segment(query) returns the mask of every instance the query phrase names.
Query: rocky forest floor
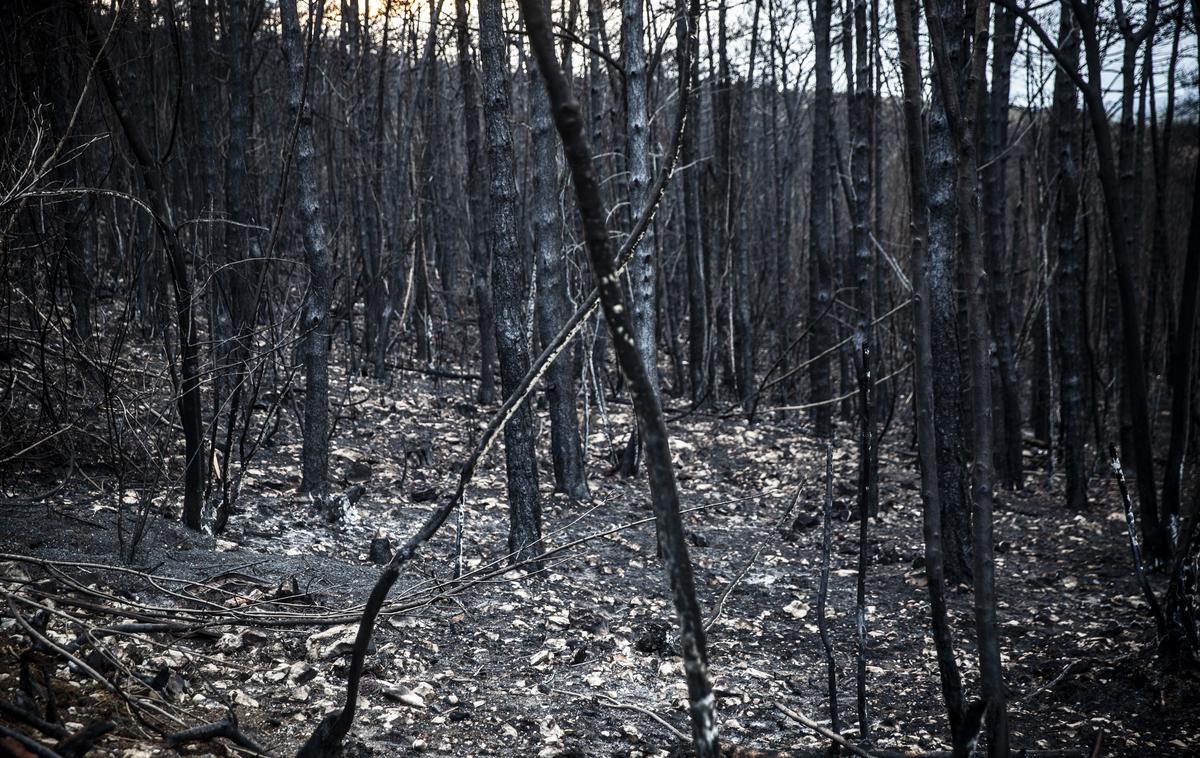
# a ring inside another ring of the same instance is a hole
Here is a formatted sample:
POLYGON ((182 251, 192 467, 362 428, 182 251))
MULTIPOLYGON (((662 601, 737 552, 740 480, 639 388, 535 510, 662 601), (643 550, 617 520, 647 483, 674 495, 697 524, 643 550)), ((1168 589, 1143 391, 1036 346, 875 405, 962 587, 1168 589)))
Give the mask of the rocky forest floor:
MULTIPOLYGON (((45 500, 30 496, 56 486, 73 468, 6 475, 0 509, 0 614, 0 701, 46 713, 48 693, 67 732, 102 717, 117 724, 90 754, 138 757, 173 753, 150 724, 176 731, 236 713, 241 731, 277 755, 291 755, 323 715, 341 704, 355 616, 380 571, 369 555, 373 538, 404 542, 445 497, 492 409, 476 407, 464 382, 411 383, 356 382, 338 424, 333 461, 340 490, 358 484, 366 493, 334 520, 297 493, 299 437, 285 432, 246 470, 238 511, 219 539, 188 532, 172 520, 180 507, 172 492, 101 491, 105 473, 80 460, 66 485, 45 500), (106 692, 79 664, 32 645, 27 623, 120 689, 106 692), (149 516, 132 562, 121 560, 143 505, 149 516)), ((548 451, 542 456, 541 482, 547 547, 560 548, 533 577, 503 568, 507 529, 502 452, 491 451, 469 488, 461 522, 454 519, 406 566, 376 631, 349 748, 357 755, 518 756, 662 756, 680 753, 688 726, 684 683, 664 573, 658 561, 644 480, 607 475, 609 452, 629 434, 630 408, 610 400, 606 419, 592 405, 588 419, 591 502, 575 502, 553 493, 548 451), (463 569, 476 575, 466 586, 452 584, 456 533, 461 524, 463 569)), ((1092 751, 1099 740, 1099 755, 1194 755, 1200 752, 1200 683, 1192 676, 1165 673, 1155 659, 1154 630, 1133 574, 1121 506, 1111 480, 1098 473, 1089 511, 1070 513, 1061 506, 1061 479, 1045 479, 1043 457, 1030 447, 1028 487, 996 494, 997 581, 1014 747, 1092 751)), ((826 667, 816 624, 825 451, 798 420, 722 418, 691 413, 670 423, 718 706, 723 741, 764 750, 817 749, 827 743, 784 715, 778 705, 828 723, 826 667)), ((879 518, 870 524, 867 677, 872 745, 906 751, 944 749, 947 732, 928 624, 917 471, 908 429, 899 420, 891 426, 882 450, 879 518)), ((856 739, 853 618, 859 524, 852 518, 857 453, 848 424, 835 454, 835 519, 829 606, 843 730, 856 739)), ((968 692, 976 688, 971 594, 959 587, 950 600, 968 692)), ((218 739, 177 748, 182 755, 246 753, 218 739)), ((0 721, 52 745, 55 740, 4 710, 0 721)), ((549 423, 540 412, 540 439, 548 449, 549 423)))

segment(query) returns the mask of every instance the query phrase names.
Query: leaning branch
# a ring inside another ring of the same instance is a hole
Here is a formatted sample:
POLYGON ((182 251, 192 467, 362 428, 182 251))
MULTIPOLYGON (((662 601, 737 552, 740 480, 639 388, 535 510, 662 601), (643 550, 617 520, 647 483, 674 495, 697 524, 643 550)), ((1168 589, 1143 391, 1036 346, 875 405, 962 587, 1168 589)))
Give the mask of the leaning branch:
MULTIPOLYGON (((694 744, 698 758, 715 758, 720 755, 714 696, 708 678, 704 631, 680 515, 679 496, 661 404, 634 341, 631 319, 624 302, 617 261, 612 257, 604 207, 589 144, 584 129, 582 110, 556 58, 547 7, 539 0, 520 0, 520 7, 533 51, 547 88, 555 121, 571 173, 589 258, 620 370, 627 378, 644 446, 647 471, 663 561, 668 574, 680 632, 694 744)), ((691 63, 698 49, 697 23, 699 16, 699 0, 678 0, 680 117, 686 118, 691 63)))

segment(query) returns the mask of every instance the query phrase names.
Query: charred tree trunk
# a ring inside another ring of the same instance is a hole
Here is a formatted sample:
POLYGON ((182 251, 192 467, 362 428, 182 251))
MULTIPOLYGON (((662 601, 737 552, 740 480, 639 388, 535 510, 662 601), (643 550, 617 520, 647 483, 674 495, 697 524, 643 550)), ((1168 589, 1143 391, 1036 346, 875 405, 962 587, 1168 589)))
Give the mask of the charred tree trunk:
POLYGON ((813 108, 813 133, 810 198, 810 322, 809 359, 810 403, 820 403, 812 411, 811 418, 816 434, 824 438, 832 435, 832 407, 828 401, 832 398, 830 350, 835 341, 830 309, 833 299, 833 226, 832 210, 833 194, 833 163, 830 147, 833 112, 832 72, 830 34, 832 15, 832 0, 816 0, 814 7, 815 72, 816 80, 813 108))
POLYGON ((214 531, 222 531, 231 507, 230 471, 235 459, 234 441, 253 407, 242 408, 250 378, 249 364, 254 317, 254 295, 257 285, 252 262, 260 257, 255 249, 257 216, 252 195, 249 161, 252 120, 253 81, 250 69, 252 38, 249 15, 244 0, 230 0, 222 9, 225 32, 221 38, 227 61, 228 98, 227 139, 224 178, 224 216, 229 222, 220 234, 212 280, 210 323, 213 360, 211 446, 223 454, 224 460, 209 472, 222 475, 207 483, 209 495, 216 484, 222 492, 221 505, 214 523, 214 531))
MULTIPOLYGON (((645 204, 650 181, 650 143, 647 96, 646 57, 643 45, 644 29, 643 23, 644 9, 642 0, 622 0, 622 45, 624 53, 626 138, 629 207, 636 208, 645 204)), ((652 387, 658 393, 659 383, 657 367, 654 238, 654 226, 650 225, 637 245, 633 260, 629 267, 631 313, 636 345, 652 387)), ((636 473, 641 455, 641 442, 635 425, 623 455, 621 469, 623 475, 631 476, 636 473)))
MULTIPOLYGON (((94 219, 89 219, 97 204, 97 198, 82 196, 65 205, 62 223, 63 242, 60 259, 65 270, 70 297, 71 333, 79 350, 85 354, 91 354, 93 330, 92 313, 93 309, 96 247, 96 225, 94 219)), ((48 81, 42 85, 50 88, 53 105, 50 115, 55 137, 63 149, 70 136, 72 103, 69 98, 76 72, 75 58, 64 58, 45 71, 48 81)), ((86 187, 90 183, 88 154, 82 153, 70 162, 55 169, 58 179, 68 186, 86 187)), ((65 17, 57 20, 53 35, 69 34, 71 20, 65 17)))
MULTIPOLYGON (((589 68, 588 85, 590 130, 592 146, 601 154, 608 152, 605 136, 605 124, 608 119, 608 106, 609 80, 606 61, 602 55, 609 48, 605 29, 603 0, 588 0, 589 68)), ((590 363, 596 379, 594 388, 597 404, 603 405, 604 377, 606 372, 607 332, 603 324, 604 315, 602 309, 597 315, 597 326, 590 354, 586 358, 590 363)), ((598 159, 598 166, 602 169, 608 162, 598 159)))
MULTIPOLYGON (((858 308, 856 330, 862 345, 858 351, 862 358, 861 379, 864 384, 864 402, 874 398, 875 357, 877 353, 875 338, 875 281, 874 256, 870 238, 871 156, 869 148, 874 105, 870 65, 868 53, 869 47, 866 0, 854 0, 855 51, 855 90, 853 102, 851 169, 854 193, 853 224, 854 264, 858 308)), ((867 498, 864 512, 874 517, 878 508, 878 463, 875 431, 877 416, 873 407, 859 410, 866 416, 861 418, 863 443, 860 464, 864 473, 867 498)))
POLYGON ((912 280, 914 296, 914 350, 915 408, 923 510, 924 553, 931 610, 931 624, 943 700, 947 711, 952 741, 957 752, 969 740, 963 738, 966 714, 961 675, 955 655, 953 637, 947 610, 945 562, 943 546, 941 494, 936 426, 934 361, 931 300, 928 280, 929 256, 926 247, 929 236, 929 210, 925 147, 922 119, 922 78, 918 45, 919 36, 915 0, 895 0, 899 53, 904 97, 903 110, 908 158, 908 179, 910 199, 912 254, 912 280))
MULTIPOLYGON (((95 262, 96 249, 94 224, 88 218, 94 203, 90 198, 80 198, 66 210, 63 225, 65 242, 64 259, 71 301, 71 331, 81 350, 87 352, 92 349, 90 345, 93 335, 92 313, 94 296, 95 262)), ((86 186, 87 178, 85 168, 76 165, 72 172, 76 183, 80 186, 86 186)), ((78 161, 83 162, 85 157, 81 156, 78 161)))
MULTIPOLYGON (((739 226, 733 253, 734 257, 733 275, 734 279, 733 342, 735 350, 735 382, 742 411, 751 412, 755 391, 755 340, 752 309, 751 252, 750 215, 743 203, 746 184, 754 180, 745 176, 739 183, 737 217, 739 226)), ((750 139, 751 116, 754 112, 754 89, 755 69, 758 47, 761 0, 755 0, 751 24, 751 35, 747 76, 742 91, 742 104, 743 123, 741 133, 739 162, 745 165, 751 160, 750 139)))
MULTIPOLYGON (((192 111, 193 142, 199 158, 194 163, 193 207, 198 216, 204 218, 215 216, 218 190, 218 155, 213 117, 219 110, 214 84, 215 80, 212 33, 213 19, 207 0, 190 0, 188 24, 191 39, 192 111)), ((221 224, 200 233, 207 237, 215 238, 217 248, 223 247, 224 229, 221 224)), ((214 292, 219 285, 214 278, 214 292)))
POLYGON ((1198 301, 1200 297, 1200 166, 1193 184, 1192 214, 1188 237, 1186 260, 1181 287, 1178 322, 1171 358, 1170 384, 1172 393, 1170 439, 1168 451, 1164 487, 1164 514, 1167 519, 1177 519, 1180 513, 1186 456, 1190 433, 1192 400, 1196 391, 1194 377, 1194 347, 1196 340, 1198 301))
POLYGON ((866 575, 869 563, 868 523, 877 514, 878 466, 875 425, 876 415, 873 407, 875 370, 873 363, 875 352, 874 327, 875 313, 873 256, 870 241, 870 182, 871 156, 869 151, 873 104, 867 16, 867 0, 855 0, 853 8, 855 39, 855 89, 852 102, 851 135, 852 143, 851 166, 854 195, 852 213, 853 225, 854 265, 858 310, 855 334, 859 404, 859 482, 858 515, 860 522, 858 568, 856 585, 857 683, 857 712, 862 739, 869 739, 866 676, 866 575))
POLYGON ((708 245, 708 279, 712 301, 710 310, 715 320, 708 381, 710 391, 715 396, 733 381, 731 339, 730 297, 726 293, 731 240, 731 224, 733 109, 728 36, 728 0, 719 0, 717 11, 717 61, 712 96, 713 162, 712 179, 707 208, 710 224, 709 234, 705 238, 708 245))
MULTIPOLYGON (((532 140, 531 171, 533 176, 532 207, 534 242, 537 259, 537 323, 542 342, 548 344, 570 317, 572 310, 568 292, 566 253, 562 243, 562 221, 559 214, 558 191, 558 145, 546 90, 536 66, 530 59, 528 87, 531 115, 532 140)), ((579 500, 588 499, 588 494, 576 407, 574 350, 567 350, 556 358, 547 371, 546 390, 551 422, 551 448, 556 490, 579 500)))
MULTIPOLYGON (((437 95, 436 91, 437 63, 435 55, 428 55, 422 62, 423 96, 420 109, 423 142, 417 176, 420 186, 414 197, 415 204, 426 208, 419 221, 420 233, 414 232, 414 300, 413 327, 416 332, 417 361, 425 366, 433 366, 435 349, 434 339, 433 284, 429 269, 437 267, 440 254, 438 227, 446 214, 439 212, 437 188, 439 174, 444 172, 444 162, 437 154, 437 95)), ((435 3, 439 0, 430 0, 429 11, 436 18, 435 3)))
MULTIPOLYGON (((708 282, 705 263, 703 232, 704 225, 700 205, 700 167, 696 165, 698 156, 697 141, 694 128, 686 128, 682 146, 684 209, 684 226, 689 318, 688 331, 688 369, 690 396, 693 404, 702 403, 709 391, 707 383, 709 358, 708 353, 710 327, 708 305, 708 282)), ((698 79, 694 73, 699 67, 693 67, 692 89, 696 88, 698 79)), ((687 31, 681 27, 677 36, 683 36, 687 31)))
POLYGON ((159 166, 130 113, 88 8, 80 3, 73 6, 83 33, 102 88, 124 135, 143 183, 158 232, 166 250, 175 304, 175 313, 179 344, 179 381, 177 406, 184 435, 184 453, 185 471, 182 522, 194 530, 203 529, 205 468, 200 373, 197 336, 194 332, 194 296, 188 269, 187 256, 172 223, 171 208, 159 166))
MULTIPOLYGON (((1146 69, 1150 92, 1150 127, 1154 174, 1154 207, 1151 237, 1151 278, 1144 325, 1145 333, 1144 346, 1149 362, 1154 354, 1154 336, 1158 331, 1160 315, 1168 346, 1165 352, 1169 364, 1170 342, 1173 336, 1173 318, 1170 285, 1164 282, 1169 267, 1167 203, 1172 137, 1174 128, 1176 76, 1181 34, 1186 15, 1181 1, 1176 19, 1166 79, 1166 105, 1162 128, 1158 124, 1158 113, 1153 61, 1153 45, 1148 45, 1146 54, 1152 62, 1146 69), (1167 296, 1159 297, 1160 288, 1166 288, 1167 296)), ((1169 517, 1173 507, 1167 505, 1164 480, 1164 515, 1169 517)))
POLYGON ((484 172, 480 151, 481 135, 475 70, 469 36, 467 0, 455 0, 456 14, 456 38, 459 73, 463 95, 467 176, 467 196, 468 212, 472 219, 468 240, 471 247, 472 283, 477 311, 477 321, 480 343, 480 366, 481 380, 477 397, 480 403, 491 404, 495 399, 495 325, 490 283, 491 275, 491 250, 485 223, 488 214, 484 172))
MULTIPOLYGON (((311 109, 306 107, 307 88, 311 66, 303 46, 295 0, 280 0, 283 53, 288 72, 288 111, 296 126, 295 157, 298 211, 305 259, 310 279, 302 317, 305 334, 302 350, 306 380, 305 387, 301 490, 323 496, 328 486, 329 436, 329 312, 331 296, 331 259, 322 220, 311 109)), ((312 39, 318 39, 325 0, 318 0, 312 30, 312 39)))
POLYGON ((983 196, 985 244, 989 278, 988 306, 995 345, 995 369, 993 373, 996 463, 998 477, 1001 483, 1012 488, 1023 486, 1023 475, 1020 385, 1013 348, 1014 340, 1010 297, 1012 278, 1006 264, 1007 184, 1006 178, 1008 141, 1009 99, 1012 60, 1016 45, 1014 15, 998 6, 995 18, 994 52, 992 62, 991 89, 988 94, 987 115, 983 125, 983 196))
POLYGON ((249 107, 252 89, 249 14, 244 0, 227 0, 225 4, 229 66, 229 143, 226 151, 225 174, 225 194, 226 212, 232 223, 226 233, 222 273, 218 274, 217 281, 224 280, 218 324, 224 334, 218 332, 217 339, 227 345, 226 356, 231 365, 232 381, 237 382, 249 349, 247 342, 254 318, 252 299, 256 281, 250 270, 249 260, 257 257, 253 248, 255 241, 251 227, 257 223, 249 182, 250 178, 247 157, 250 153, 251 113, 249 107))
POLYGON ((993 758, 1007 758, 1009 751, 1008 716, 998 629, 993 538, 993 434, 990 341, 987 308, 987 273, 980 236, 978 170, 975 133, 979 88, 984 86, 990 3, 975 3, 973 24, 962 29, 970 32, 971 46, 965 81, 960 87, 957 67, 952 63, 946 39, 955 27, 945 28, 935 0, 926 0, 926 15, 938 82, 954 148, 954 187, 964 258, 970 335, 973 456, 971 484, 974 609, 981 687, 987 720, 988 754, 993 758))
MULTIPOLYGON (((1193 359, 1200 279, 1200 166, 1192 187, 1193 205, 1174 341, 1169 347, 1168 380, 1172 395, 1170 436, 1163 490, 1163 516, 1168 520, 1178 519, 1181 512, 1183 474, 1191 428, 1194 366, 1193 359)), ((1184 24, 1184 7, 1180 2, 1167 77, 1167 106, 1161 139, 1155 141, 1159 157, 1156 161, 1156 217, 1154 237, 1155 256, 1166 259, 1166 204, 1175 103, 1175 78, 1181 30, 1184 24)), ((1193 3, 1194 18, 1200 19, 1200 6, 1193 3)), ((1185 534, 1175 544, 1177 560, 1185 534)), ((1166 309, 1172 306, 1168 295, 1166 309)))
MULTIPOLYGON (((480 0, 479 11, 484 115, 489 173, 489 225, 493 261, 492 290, 495 307, 495 328, 503 396, 507 397, 516 390, 529 367, 529 346, 524 328, 523 307, 526 295, 521 256, 517 245, 516 218, 517 193, 514 175, 514 156, 510 127, 511 119, 503 20, 500 0, 480 0)), ((521 405, 505 428, 504 435, 510 521, 509 528, 509 551, 514 562, 530 559, 541 553, 541 518, 534 444, 532 412, 528 405, 521 405)))
MULTIPOLYGON (((626 106, 626 135, 628 152, 629 202, 634 209, 644 205, 647 200, 650 180, 650 134, 647 95, 647 76, 643 21, 644 9, 642 0, 623 0, 622 39, 624 58, 626 106)), ((635 340, 652 385, 657 392, 659 386, 657 366, 655 303, 654 226, 650 225, 637 245, 629 270, 633 326, 635 340)))
MULTIPOLYGON (((1062 458, 1066 480, 1066 503, 1070 509, 1086 508, 1089 473, 1086 460, 1087 422, 1090 415, 1087 410, 1087 328, 1084 298, 1084 259, 1087 250, 1078 242, 1078 212, 1080 177, 1077 95, 1075 88, 1063 68, 1058 68, 1055 75, 1053 108, 1055 171, 1057 175, 1051 232, 1057 261, 1058 275, 1053 287, 1060 361, 1060 415, 1062 423, 1062 458)), ((1064 8, 1060 16, 1058 39, 1063 56, 1077 65, 1079 54, 1079 34, 1073 16, 1064 8)))
MULTIPOLYGON (((928 115, 929 267, 926 273, 930 296, 936 428, 938 444, 939 499, 941 504, 947 580, 957 584, 971 583, 972 578, 970 541, 971 527, 961 400, 964 381, 960 360, 961 354, 958 333, 960 316, 957 300, 958 211, 954 189, 955 175, 953 138, 945 111, 945 95, 935 75, 928 115)), ((962 6, 960 0, 947 0, 941 5, 940 14, 947 29, 948 56, 956 67, 961 65, 962 6)))

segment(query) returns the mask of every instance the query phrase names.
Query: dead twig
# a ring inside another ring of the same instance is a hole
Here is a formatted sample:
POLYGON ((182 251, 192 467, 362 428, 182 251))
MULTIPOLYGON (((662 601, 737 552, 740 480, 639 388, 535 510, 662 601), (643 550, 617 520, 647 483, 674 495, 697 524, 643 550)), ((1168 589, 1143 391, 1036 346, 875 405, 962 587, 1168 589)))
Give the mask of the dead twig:
POLYGON ((788 708, 777 701, 774 706, 787 717, 816 732, 820 735, 830 740, 861 758, 874 758, 871 754, 858 747, 836 732, 829 729, 801 714, 788 708))
POLYGON ((618 701, 606 694, 590 695, 552 687, 551 691, 619 709, 632 711, 640 713, 654 720, 665 728, 685 744, 690 741, 690 737, 679 730, 657 714, 641 706, 618 701))
POLYGON ((705 632, 709 631, 723 613, 724 605, 727 598, 744 577, 766 545, 763 543, 758 547, 731 584, 726 589, 717 602, 714 613, 705 625, 705 632))

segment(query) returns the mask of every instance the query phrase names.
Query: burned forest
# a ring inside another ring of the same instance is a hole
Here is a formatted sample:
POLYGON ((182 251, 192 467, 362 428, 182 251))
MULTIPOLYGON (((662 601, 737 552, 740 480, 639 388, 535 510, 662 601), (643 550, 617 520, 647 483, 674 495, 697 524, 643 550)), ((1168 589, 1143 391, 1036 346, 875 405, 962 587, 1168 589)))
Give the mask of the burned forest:
POLYGON ((0 21, 0 757, 167 756, 681 758, 1194 756, 1200 747, 1200 2, 1184 0, 2 0, 0 21))

